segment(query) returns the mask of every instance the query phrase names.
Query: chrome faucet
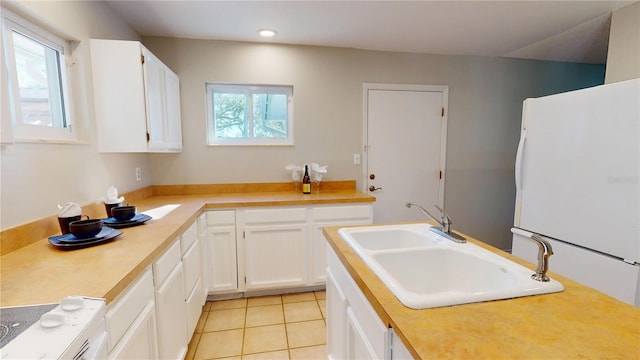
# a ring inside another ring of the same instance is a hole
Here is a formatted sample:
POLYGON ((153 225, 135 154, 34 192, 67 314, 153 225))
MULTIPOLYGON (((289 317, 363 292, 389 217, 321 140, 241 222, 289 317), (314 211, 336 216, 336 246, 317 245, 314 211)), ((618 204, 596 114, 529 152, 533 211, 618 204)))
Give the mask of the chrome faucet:
POLYGON ((529 238, 538 245, 539 249, 537 257, 538 259, 538 263, 536 273, 531 275, 533 279, 538 281, 547 282, 551 280, 546 274, 548 270, 548 258, 553 255, 553 251, 550 243, 539 235, 534 233, 529 238))
POLYGON ((451 232, 452 221, 448 214, 442 208, 435 204, 433 205, 440 213, 440 220, 439 220, 425 209, 421 206, 417 204, 409 202, 410 203, 406 203, 407 208, 416 207, 434 221, 440 225, 440 227, 431 227, 430 231, 434 232, 448 239, 458 243, 467 243, 465 238, 451 232))

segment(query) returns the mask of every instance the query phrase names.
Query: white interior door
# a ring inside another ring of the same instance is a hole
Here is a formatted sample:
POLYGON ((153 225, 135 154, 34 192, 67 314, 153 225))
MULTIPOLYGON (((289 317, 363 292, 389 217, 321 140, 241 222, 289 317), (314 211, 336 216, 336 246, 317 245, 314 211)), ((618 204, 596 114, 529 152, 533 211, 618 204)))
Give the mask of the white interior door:
POLYGON ((365 148, 366 170, 363 190, 376 197, 373 207, 373 223, 426 220, 426 216, 414 208, 409 209, 404 205, 408 202, 415 202, 437 214, 432 204, 443 206, 445 157, 447 86, 391 85, 365 84, 365 148))

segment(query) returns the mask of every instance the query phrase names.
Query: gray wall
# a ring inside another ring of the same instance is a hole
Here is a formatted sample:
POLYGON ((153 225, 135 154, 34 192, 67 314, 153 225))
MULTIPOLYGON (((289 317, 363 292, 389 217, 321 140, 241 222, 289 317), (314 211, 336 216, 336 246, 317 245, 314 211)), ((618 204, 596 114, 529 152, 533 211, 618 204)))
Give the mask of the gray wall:
POLYGON ((515 189, 513 176, 515 153, 519 136, 522 101, 527 97, 534 97, 601 84, 604 78, 604 66, 465 56, 443 56, 320 47, 145 37, 142 42, 180 76, 184 150, 180 155, 150 155, 153 184, 180 184, 287 181, 290 175, 283 168, 288 164, 314 161, 328 166, 327 179, 355 179, 362 186, 362 168, 352 164, 353 154, 363 152, 363 114, 362 87, 364 82, 440 85, 449 85, 449 104, 445 206, 455 222, 454 228, 500 248, 510 249, 515 189), (295 147, 207 147, 206 142, 205 81, 269 84, 290 84, 294 85, 295 111, 295 147))

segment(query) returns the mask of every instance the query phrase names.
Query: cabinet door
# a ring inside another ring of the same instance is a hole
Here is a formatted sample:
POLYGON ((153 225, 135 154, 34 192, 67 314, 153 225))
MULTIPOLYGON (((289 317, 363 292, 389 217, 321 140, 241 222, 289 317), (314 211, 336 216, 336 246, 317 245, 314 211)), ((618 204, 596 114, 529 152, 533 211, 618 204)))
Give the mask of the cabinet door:
POLYGON ((347 359, 346 352, 347 348, 346 339, 346 314, 348 303, 347 299, 332 273, 329 269, 327 272, 326 291, 327 301, 326 299, 327 321, 327 351, 329 359, 347 359))
POLYGON ((261 226, 245 226, 245 244, 244 248, 245 254, 246 286, 247 290, 289 287, 303 285, 307 282, 306 260, 307 224, 261 226))
POLYGON ((182 258, 185 285, 184 286, 184 297, 187 298, 191 294, 196 283, 201 286, 199 282, 202 276, 201 257, 200 251, 201 249, 199 241, 196 241, 185 253, 182 258))
POLYGON ((204 212, 198 216, 197 223, 198 238, 200 243, 201 249, 201 255, 202 277, 201 286, 202 284, 202 305, 204 305, 207 299, 209 280, 210 259, 208 256, 208 235, 207 218, 207 214, 208 213, 204 212))
POLYGON ((166 149, 166 137, 165 100, 165 84, 164 65, 161 61, 145 48, 143 46, 142 50, 144 57, 144 61, 143 68, 144 72, 145 94, 147 117, 148 146, 149 150, 162 150, 166 149))
POLYGON ((203 305, 201 301, 202 295, 203 290, 201 284, 201 279, 199 279, 191 294, 187 297, 186 301, 187 313, 187 339, 191 339, 195 330, 198 321, 202 313, 202 307, 203 305))
POLYGON ((230 291, 238 289, 237 262, 236 235, 236 230, 235 226, 227 226, 213 226, 209 228, 208 245, 208 258, 210 261, 210 267, 208 279, 209 281, 208 288, 209 292, 219 292, 230 291))
POLYGON ((98 147, 100 152, 147 152, 147 144, 146 136, 147 131, 144 77, 143 66, 141 62, 141 44, 136 41, 90 39, 95 116, 97 131, 98 147))
POLYGON ((326 279, 326 270, 327 266, 326 257, 326 240, 322 232, 324 227, 335 226, 343 226, 364 225, 371 224, 371 219, 361 219, 359 220, 336 221, 324 223, 314 223, 313 228, 313 236, 311 240, 312 251, 311 254, 312 276, 311 281, 318 284, 325 283, 326 279))
POLYGON ((186 355, 187 347, 187 317, 184 290, 183 267, 181 262, 179 262, 160 287, 156 289, 156 304, 157 326, 159 349, 159 358, 164 359, 182 359, 186 355))
POLYGON ((359 321, 352 308, 348 306, 347 311, 347 332, 346 337, 347 341, 347 359, 378 359, 378 358, 366 335, 365 331, 359 321))
POLYGON ((367 225, 372 223, 372 206, 359 204, 357 205, 326 206, 313 208, 313 227, 312 232, 310 261, 311 267, 311 282, 317 284, 323 284, 326 280, 326 241, 322 232, 322 227, 337 226, 367 225))
POLYGON ((413 360, 414 358, 402 341, 395 333, 392 328, 390 329, 391 343, 392 349, 391 347, 390 358, 393 360, 413 360))
MULTIPOLYGON (((331 282, 335 283, 347 300, 346 320, 340 320, 328 315, 327 319, 328 341, 345 341, 339 339, 346 339, 346 359, 388 359, 390 352, 390 338, 388 329, 380 319, 367 299, 341 262, 331 247, 327 243, 327 253, 328 271, 331 276, 331 282), (329 324, 334 321, 346 321, 346 336, 336 339, 340 334, 333 334, 335 324, 329 324)), ((336 300, 334 295, 329 290, 327 307, 333 307, 336 300)), ((328 343, 328 349, 332 349, 334 345, 328 343)), ((335 317, 340 316, 336 313, 335 317)))
POLYGON ((157 345, 155 305, 154 301, 150 301, 145 307, 131 326, 123 336, 115 349, 109 353, 108 358, 111 359, 158 359, 157 345))
POLYGON ((179 79, 178 77, 174 72, 167 68, 164 71, 165 79, 164 83, 165 87, 166 132, 166 146, 169 151, 180 151, 182 147, 181 118, 179 79))

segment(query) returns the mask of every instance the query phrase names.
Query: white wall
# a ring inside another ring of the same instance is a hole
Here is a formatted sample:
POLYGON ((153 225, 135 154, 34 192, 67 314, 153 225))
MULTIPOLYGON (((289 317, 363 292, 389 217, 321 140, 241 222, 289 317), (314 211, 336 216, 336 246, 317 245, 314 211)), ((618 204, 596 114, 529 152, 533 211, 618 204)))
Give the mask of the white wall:
POLYGON ((550 94, 603 83, 604 66, 585 65, 497 58, 427 55, 319 47, 145 37, 142 42, 180 76, 184 148, 180 155, 150 155, 154 184, 216 183, 288 181, 289 175, 284 168, 288 163, 311 161, 329 165, 327 179, 357 179, 360 187, 362 167, 352 164, 353 154, 363 152, 363 116, 362 87, 365 82, 449 85, 448 149, 445 191, 445 206, 453 219, 455 228, 501 248, 510 248, 510 228, 512 224, 515 193, 513 171, 521 117, 521 105, 524 98, 550 94), (294 85, 295 111, 295 147, 206 147, 205 81, 294 85))
POLYGON ((640 78, 640 2, 627 6, 612 13, 606 73, 605 83, 609 83, 631 79, 640 78))
POLYGON ((0 228, 4 229, 57 213, 56 204, 71 201, 84 205, 98 200, 110 185, 116 185, 123 193, 151 184, 149 161, 147 155, 115 154, 99 154, 97 150, 94 115, 94 106, 91 82, 89 38, 102 38, 139 40, 139 35, 129 27, 103 2, 91 1, 29 1, 11 2, 3 1, 3 5, 80 41, 79 45, 74 54, 76 64, 69 70, 74 78, 72 86, 75 123, 81 133, 81 144, 54 144, 18 143, 0 148, 0 187, 1 193, 0 216, 0 228), (142 182, 135 182, 135 167, 140 167, 146 176, 142 182))

